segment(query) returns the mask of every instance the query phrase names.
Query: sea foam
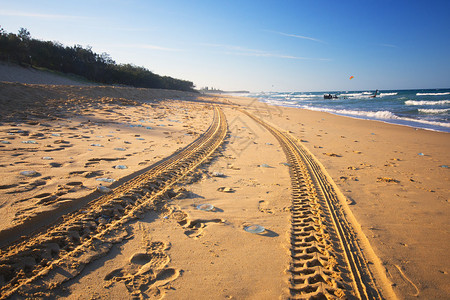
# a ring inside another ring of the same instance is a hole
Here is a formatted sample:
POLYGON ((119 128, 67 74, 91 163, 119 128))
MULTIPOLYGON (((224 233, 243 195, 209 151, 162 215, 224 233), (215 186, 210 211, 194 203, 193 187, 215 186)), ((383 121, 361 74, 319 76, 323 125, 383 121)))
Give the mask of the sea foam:
POLYGON ((442 93, 416 93, 417 96, 437 96, 446 95, 450 95, 450 92, 444 92, 442 93))
POLYGON ((441 105, 450 104, 450 100, 432 101, 421 101, 409 100, 404 102, 406 103, 404 104, 409 105, 414 105, 418 106, 423 105, 441 105))
MULTIPOLYGON (((370 111, 363 111, 341 110, 337 110, 324 108, 310 107, 305 106, 300 108, 302 108, 315 111, 319 111, 351 117, 372 119, 379 120, 392 120, 393 123, 397 123, 403 125, 415 127, 414 124, 416 123, 428 125, 433 126, 437 126, 441 127, 450 128, 450 123, 439 122, 420 119, 414 119, 402 117, 397 116, 391 112, 387 111, 376 111, 378 112, 370 111)), ((435 130, 435 128, 427 128, 425 129, 435 130)))
POLYGON ((417 110, 421 113, 432 114, 440 114, 445 113, 450 111, 450 108, 446 109, 419 109, 417 110))
POLYGON ((380 93, 380 97, 390 96, 394 96, 398 94, 397 92, 392 92, 394 93, 380 93))
POLYGON ((302 108, 310 110, 326 112, 350 116, 355 116, 371 118, 382 119, 398 119, 399 117, 392 113, 393 112, 385 111, 357 111, 353 110, 337 109, 332 109, 316 107, 308 107, 304 106, 300 108, 302 108))

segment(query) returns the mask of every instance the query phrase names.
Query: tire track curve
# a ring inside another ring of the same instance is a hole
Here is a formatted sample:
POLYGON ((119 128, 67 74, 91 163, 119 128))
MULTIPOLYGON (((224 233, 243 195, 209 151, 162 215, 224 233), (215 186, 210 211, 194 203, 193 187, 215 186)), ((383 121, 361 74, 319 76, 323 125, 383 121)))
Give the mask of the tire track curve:
POLYGON ((25 240, 14 243, 0 251, 0 299, 6 299, 12 296, 17 296, 27 298, 44 297, 49 295, 49 291, 77 275, 81 272, 86 264, 107 253, 114 243, 120 242, 129 236, 124 225, 129 221, 135 219, 146 210, 155 208, 168 193, 174 185, 184 179, 203 163, 210 159, 213 154, 223 142, 227 133, 227 126, 225 114, 218 106, 214 105, 214 117, 212 123, 205 133, 185 148, 156 164, 148 171, 128 181, 93 201, 85 207, 73 213, 63 216, 59 222, 40 231, 25 240))
POLYGON ((290 166, 292 194, 291 219, 291 264, 289 270, 291 274, 290 283, 290 299, 382 299, 366 260, 357 241, 357 237, 343 211, 334 187, 314 157, 289 133, 281 131, 245 110, 238 109, 264 127, 276 137, 284 151, 290 166))

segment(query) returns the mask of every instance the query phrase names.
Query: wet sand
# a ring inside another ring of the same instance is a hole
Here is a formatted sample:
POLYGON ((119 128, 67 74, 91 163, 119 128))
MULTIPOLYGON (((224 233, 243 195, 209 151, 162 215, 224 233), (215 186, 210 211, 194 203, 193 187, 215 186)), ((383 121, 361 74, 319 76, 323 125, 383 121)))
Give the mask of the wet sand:
MULTIPOLYGON (((291 132, 321 162, 344 195, 360 229, 381 261, 398 298, 445 299, 450 295, 448 274, 450 267, 447 253, 450 248, 449 229, 449 178, 448 173, 450 141, 448 134, 421 130, 378 122, 352 119, 319 112, 269 106, 244 98, 225 98, 154 90, 123 88, 28 85, 0 83, 2 115, 0 123, 1 203, 0 241, 5 245, 10 237, 24 235, 40 216, 57 216, 61 207, 69 211, 99 195, 97 189, 100 185, 113 188, 142 170, 191 142, 209 127, 213 113, 207 102, 234 102, 277 127, 291 132), (31 176, 23 175, 22 171, 36 171, 31 176), (117 169, 121 164, 127 169, 117 169)), ((178 186, 185 191, 183 196, 169 199, 162 209, 148 212, 128 224, 129 237, 114 245, 108 253, 87 265, 79 275, 63 284, 63 289, 55 290, 58 297, 70 299, 94 298, 111 299, 141 297, 176 299, 271 299, 288 297, 290 208, 290 178, 285 156, 276 139, 260 125, 230 106, 223 105, 228 124, 229 135, 219 153, 209 164, 201 168, 197 182, 178 186), (255 235, 244 231, 245 226, 258 223, 266 228, 265 235, 255 235), (144 266, 153 268, 156 278, 151 282, 145 281, 140 274, 144 266), (211 203, 215 208, 211 211, 197 210, 197 205, 211 203)))

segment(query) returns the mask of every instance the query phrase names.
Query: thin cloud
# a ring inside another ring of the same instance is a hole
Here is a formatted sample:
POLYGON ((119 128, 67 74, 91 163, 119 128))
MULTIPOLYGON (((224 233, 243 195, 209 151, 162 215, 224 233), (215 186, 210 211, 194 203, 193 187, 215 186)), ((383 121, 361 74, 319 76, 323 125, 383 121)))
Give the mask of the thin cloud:
POLYGON ((218 48, 221 48, 229 50, 241 52, 246 53, 253 53, 257 54, 260 53, 260 54, 264 53, 264 51, 253 49, 246 48, 244 47, 231 45, 219 44, 200 44, 203 46, 218 48))
POLYGON ((222 48, 224 54, 231 55, 245 56, 260 57, 269 57, 286 59, 301 60, 315 60, 328 61, 331 59, 323 58, 318 58, 320 59, 312 58, 295 56, 268 52, 263 50, 251 49, 243 47, 231 45, 217 44, 201 44, 205 46, 217 48, 222 48))
POLYGON ((291 34, 275 31, 271 31, 267 30, 267 32, 269 32, 285 36, 297 38, 301 39, 310 40, 312 41, 326 44, 327 43, 323 41, 315 38, 304 36, 299 35, 291 34))
POLYGON ((49 19, 66 19, 64 20, 71 19, 88 19, 87 17, 79 16, 64 15, 54 14, 41 14, 37 13, 21 12, 16 11, 0 10, 0 16, 24 17, 32 18, 49 19))
POLYGON ((135 48, 141 49, 145 49, 162 51, 177 52, 183 51, 182 49, 178 49, 172 48, 163 47, 155 45, 143 44, 120 44, 116 45, 111 45, 114 47, 126 48, 130 48, 137 49, 135 48))

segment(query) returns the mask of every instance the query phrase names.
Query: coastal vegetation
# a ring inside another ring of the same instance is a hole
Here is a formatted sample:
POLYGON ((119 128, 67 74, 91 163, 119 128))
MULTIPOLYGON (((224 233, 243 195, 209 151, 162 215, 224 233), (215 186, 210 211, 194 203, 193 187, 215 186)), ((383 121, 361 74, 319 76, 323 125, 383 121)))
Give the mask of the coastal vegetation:
POLYGON ((32 38, 30 33, 26 28, 21 28, 17 34, 7 32, 0 26, 0 60, 18 64, 25 67, 44 68, 64 73, 73 74, 84 77, 90 81, 105 84, 124 85, 145 88, 149 88, 168 89, 186 91, 194 91, 194 86, 193 82, 177 79, 167 76, 161 76, 152 72, 145 68, 131 64, 117 64, 108 53, 98 54, 92 51, 91 46, 83 47, 80 45, 75 45, 70 47, 54 41, 44 41, 32 38))

